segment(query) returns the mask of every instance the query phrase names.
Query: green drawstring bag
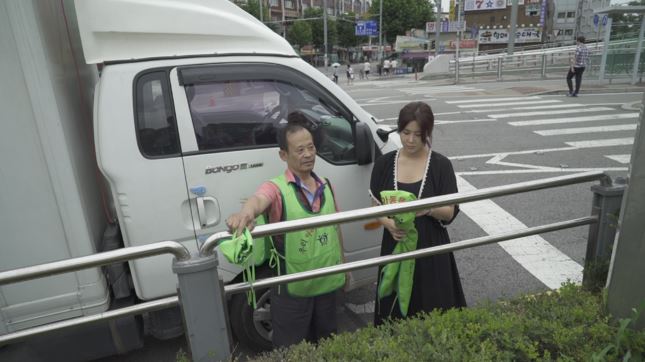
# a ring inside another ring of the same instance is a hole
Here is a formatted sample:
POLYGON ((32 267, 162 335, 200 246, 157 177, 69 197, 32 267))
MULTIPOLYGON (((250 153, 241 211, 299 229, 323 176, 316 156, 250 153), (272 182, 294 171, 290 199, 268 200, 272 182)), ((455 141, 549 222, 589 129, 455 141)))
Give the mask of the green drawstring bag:
MULTIPOLYGON (((251 283, 251 290, 247 293, 247 297, 249 304, 256 308, 256 299, 255 292, 252 285, 255 281, 255 267, 263 264, 268 258, 270 249, 267 246, 267 237, 253 239, 249 230, 245 229, 243 233, 239 234, 234 234, 232 238, 223 240, 218 245, 219 249, 230 263, 243 267, 243 281, 251 283)), ((266 218, 262 215, 256 219, 256 225, 262 225, 266 223, 266 218)))
MULTIPOLYGON (((396 292, 396 300, 392 307, 398 303, 402 316, 407 316, 408 309, 412 292, 415 263, 414 259, 388 263, 381 271, 378 293, 379 300, 396 292)), ((393 216, 397 227, 405 231, 406 235, 403 239, 397 242, 392 254, 397 254, 416 250, 418 238, 418 232, 415 227, 414 221, 416 217, 416 212, 408 212, 399 214, 393 216)), ((385 190, 380 193, 381 199, 383 204, 388 204, 412 201, 418 199, 415 195, 406 191, 392 190, 385 190)))

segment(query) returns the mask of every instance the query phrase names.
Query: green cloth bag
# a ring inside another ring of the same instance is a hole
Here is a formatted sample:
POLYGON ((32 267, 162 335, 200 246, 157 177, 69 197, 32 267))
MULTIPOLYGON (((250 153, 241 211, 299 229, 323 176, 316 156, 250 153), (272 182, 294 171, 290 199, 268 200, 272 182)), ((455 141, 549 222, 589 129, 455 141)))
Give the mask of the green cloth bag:
MULTIPOLYGON (((268 237, 265 237, 253 239, 249 230, 245 228, 244 232, 240 234, 234 234, 232 238, 223 240, 218 245, 219 249, 230 263, 243 267, 243 281, 251 283, 251 289, 247 294, 247 299, 250 305, 256 308, 256 299, 255 292, 252 285, 255 281, 255 267, 261 265, 268 259, 270 252, 267 242, 268 237)), ((266 223, 266 218, 262 215, 256 219, 256 225, 262 225, 266 223)))
MULTIPOLYGON (((403 316, 407 316, 412 291, 415 263, 415 259, 388 263, 381 271, 378 293, 379 300, 394 293, 396 293, 399 308, 403 316)), ((416 212, 407 212, 392 216, 398 228, 403 229, 406 233, 404 238, 397 242, 392 254, 398 254, 416 250, 418 238, 418 234, 414 222, 416 216, 416 212)), ((388 204, 412 201, 418 199, 415 195, 406 191, 394 190, 383 190, 380 195, 383 204, 388 204)), ((396 306, 396 301, 392 307, 396 306)))

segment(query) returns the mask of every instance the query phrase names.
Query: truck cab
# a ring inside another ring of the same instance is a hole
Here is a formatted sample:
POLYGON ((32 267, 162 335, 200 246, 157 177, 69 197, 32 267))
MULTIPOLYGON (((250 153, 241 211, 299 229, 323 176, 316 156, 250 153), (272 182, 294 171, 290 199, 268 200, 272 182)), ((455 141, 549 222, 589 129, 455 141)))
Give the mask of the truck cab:
MULTIPOLYGON (((384 141, 377 136, 379 126, 374 118, 325 75, 302 60, 284 39, 229 1, 193 0, 188 1, 172 0, 149 2, 130 0, 77 0, 75 8, 84 58, 87 63, 100 65, 100 75, 94 88, 93 135, 97 166, 106 185, 104 193, 119 230, 118 242, 112 242, 110 248, 135 246, 168 240, 180 242, 194 253, 212 233, 226 230, 225 218, 239 210, 246 198, 253 194, 260 184, 284 172, 286 165, 278 156, 276 130, 284 124, 289 113, 300 110, 310 121, 317 149, 315 173, 330 180, 340 209, 349 210, 371 206, 368 191, 373 159, 397 147, 396 136, 384 141)), ((175 294, 177 280, 171 269, 171 256, 161 256, 132 261, 117 271, 108 267, 104 283, 96 284, 109 289, 112 301, 125 299, 150 300, 175 294), (109 277, 110 272, 121 277, 109 277)), ((271 348, 268 293, 259 293, 258 311, 252 310, 244 296, 232 296, 228 307, 232 329, 239 341, 256 350, 271 348)), ((342 225, 346 261, 354 261, 376 256, 380 249, 381 230, 362 221, 342 225)), ((225 282, 241 281, 241 269, 220 257, 220 274, 225 282)), ((353 272, 351 288, 373 282, 377 271, 370 269, 353 272)), ((259 270, 258 277, 269 275, 267 270, 259 270)))

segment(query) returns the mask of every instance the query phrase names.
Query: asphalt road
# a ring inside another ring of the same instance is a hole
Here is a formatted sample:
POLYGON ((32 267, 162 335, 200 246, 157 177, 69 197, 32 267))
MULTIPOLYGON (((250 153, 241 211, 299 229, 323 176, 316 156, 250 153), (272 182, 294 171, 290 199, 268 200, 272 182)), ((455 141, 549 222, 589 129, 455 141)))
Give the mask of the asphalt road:
MULTIPOLYGON (((454 86, 434 86, 424 82, 397 80, 366 82, 344 87, 364 108, 387 125, 395 125, 398 111, 406 102, 419 100, 428 102, 433 108, 436 123, 432 140, 432 149, 451 158, 457 176, 460 190, 465 191, 598 169, 608 170, 612 177, 626 176, 642 93, 581 94, 577 99, 558 95, 532 95, 541 82, 534 82, 532 86, 495 83, 454 86)), ((455 252, 467 302, 471 305, 525 293, 533 293, 556 287, 568 279, 579 282, 585 253, 588 227, 580 227, 530 238, 455 252)), ((452 241, 459 241, 529 226, 537 226, 589 215, 592 201, 591 183, 577 185, 499 198, 490 201, 461 205, 461 213, 449 228, 452 241)))

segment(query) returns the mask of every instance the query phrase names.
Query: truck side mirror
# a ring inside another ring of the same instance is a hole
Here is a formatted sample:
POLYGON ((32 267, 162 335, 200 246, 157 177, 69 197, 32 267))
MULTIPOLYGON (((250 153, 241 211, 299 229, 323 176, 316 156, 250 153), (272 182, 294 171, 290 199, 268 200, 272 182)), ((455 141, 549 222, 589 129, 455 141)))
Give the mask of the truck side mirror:
POLYGON ((388 138, 389 138, 389 134, 394 132, 398 129, 395 128, 388 130, 380 128, 376 130, 376 132, 379 137, 383 142, 387 142, 388 138))
POLYGON ((358 122, 360 123, 356 123, 356 153, 358 165, 363 165, 372 163, 372 152, 374 148, 374 141, 372 137, 370 129, 368 125, 358 122))

